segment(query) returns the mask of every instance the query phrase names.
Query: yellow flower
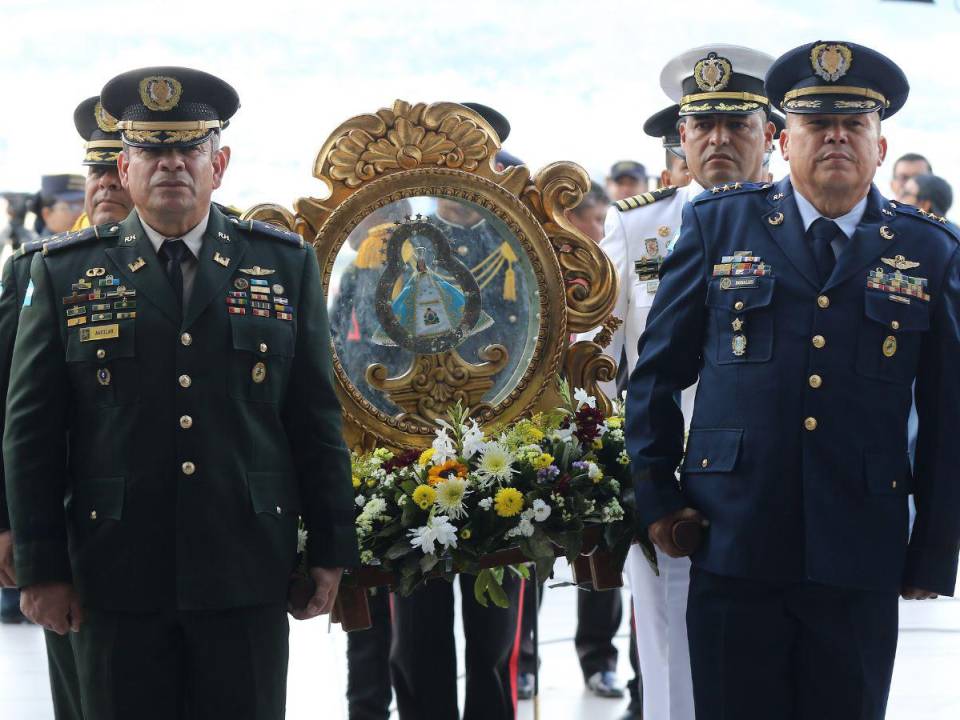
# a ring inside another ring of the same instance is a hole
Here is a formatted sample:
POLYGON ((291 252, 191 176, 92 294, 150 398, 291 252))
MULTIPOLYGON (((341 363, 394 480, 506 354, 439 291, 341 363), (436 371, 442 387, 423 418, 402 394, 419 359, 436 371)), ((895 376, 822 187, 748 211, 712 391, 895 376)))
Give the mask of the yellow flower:
POLYGON ((469 528, 465 528, 460 531, 460 536, 462 540, 467 541, 471 538, 472 534, 471 530, 469 528))
POLYGON ((377 479, 372 476, 366 480, 366 485, 371 488, 375 486, 377 483, 377 479))
POLYGON ((592 443, 592 447, 595 449, 601 449, 603 446, 602 440, 599 438, 595 438, 592 443))
POLYGON ((434 486, 445 480, 447 477, 454 476, 461 478, 466 478, 469 469, 464 465, 454 460, 448 460, 442 464, 431 467, 428 473, 428 484, 434 486))
POLYGON ((498 515, 502 517, 512 517, 518 514, 523 508, 524 502, 523 495, 516 489, 511 487, 507 487, 499 490, 496 494, 494 500, 494 508, 498 515))
POLYGON ((419 463, 421 467, 426 466, 434 454, 435 452, 434 448, 428 448, 421 453, 419 457, 419 463))
POLYGON ((612 429, 616 429, 622 427, 622 419, 618 416, 610 416, 606 421, 608 428, 612 429))
POLYGON ((360 488, 361 484, 361 479, 358 475, 353 475, 352 478, 352 484, 354 488, 355 489, 356 489, 360 488))
POLYGON ((422 509, 426 510, 433 504, 436 498, 436 491, 428 485, 419 485, 414 491, 412 496, 415 503, 422 509))
POLYGON ((538 456, 532 459, 533 468, 539 470, 544 469, 553 464, 555 458, 548 453, 542 453, 538 456))

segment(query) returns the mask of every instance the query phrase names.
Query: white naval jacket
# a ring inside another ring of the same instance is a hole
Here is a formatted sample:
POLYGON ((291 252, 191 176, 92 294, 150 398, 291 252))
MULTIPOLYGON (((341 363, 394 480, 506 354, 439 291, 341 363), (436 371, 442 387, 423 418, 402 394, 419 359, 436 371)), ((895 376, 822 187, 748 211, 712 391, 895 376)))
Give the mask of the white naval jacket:
MULTIPOLYGON (((627 367, 631 372, 638 359, 637 344, 646 324, 647 316, 659 284, 657 278, 641 280, 635 269, 635 262, 665 257, 670 243, 679 235, 683 205, 704 191, 695 181, 672 192, 672 188, 648 192, 614 203, 608 211, 605 222, 603 239, 600 245, 614 263, 620 283, 617 301, 612 313, 623 321, 605 352, 619 363, 621 352, 625 347, 627 367)), ((691 416, 695 391, 695 385, 683 392, 682 404, 684 415, 688 422, 691 416)), ((603 388, 611 396, 616 393, 612 382, 603 388)), ((597 332, 586 333, 585 338, 592 338, 597 332)))

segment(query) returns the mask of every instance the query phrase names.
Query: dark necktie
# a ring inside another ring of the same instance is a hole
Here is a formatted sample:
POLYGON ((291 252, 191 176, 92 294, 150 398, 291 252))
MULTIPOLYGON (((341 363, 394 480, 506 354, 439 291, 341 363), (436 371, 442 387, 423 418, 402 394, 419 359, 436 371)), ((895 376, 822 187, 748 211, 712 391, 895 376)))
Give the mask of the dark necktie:
POLYGON ((173 289, 178 303, 182 309, 183 299, 183 277, 181 264, 191 253, 182 239, 164 240, 158 252, 158 258, 165 264, 165 271, 173 289))
POLYGON ((814 258, 817 268, 821 285, 825 284, 831 275, 836 262, 836 258, 831 243, 841 231, 839 227, 834 221, 821 217, 813 223, 808 231, 814 258))

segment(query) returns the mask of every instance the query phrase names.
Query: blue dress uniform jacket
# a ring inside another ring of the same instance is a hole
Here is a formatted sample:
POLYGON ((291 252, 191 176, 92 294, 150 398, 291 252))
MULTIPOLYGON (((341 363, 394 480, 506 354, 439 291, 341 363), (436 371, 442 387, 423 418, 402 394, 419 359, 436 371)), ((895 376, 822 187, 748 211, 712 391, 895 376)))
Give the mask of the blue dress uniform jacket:
POLYGON ((638 510, 647 524, 689 504, 711 521, 703 544, 693 557, 694 564, 716 574, 766 581, 804 581, 871 590, 899 590, 902 583, 949 595, 954 592, 960 534, 960 447, 953 436, 960 425, 960 266, 957 237, 943 225, 911 208, 887 201, 872 187, 864 216, 822 287, 788 177, 776 185, 745 185, 706 192, 685 208, 679 242, 664 264, 662 282, 639 345, 639 358, 630 380, 627 408, 628 449, 633 463, 638 510), (902 274, 926 279, 919 297, 868 284, 872 272, 889 273, 910 260, 917 265, 902 274), (674 394, 700 378, 685 455, 682 416, 674 394), (907 423, 914 381, 920 424, 915 471, 912 475, 907 453, 907 423), (725 274, 724 260, 739 252, 767 273, 738 277, 725 274), (914 492, 918 516, 908 548, 907 495, 914 492))
POLYGON ((73 580, 87 606, 106 610, 135 611, 219 609, 283 602, 296 551, 298 514, 310 530, 306 549, 312 566, 348 566, 357 562, 348 455, 341 438, 340 410, 332 382, 328 323, 316 258, 298 237, 261 223, 241 222, 212 209, 199 257, 192 295, 183 311, 135 212, 120 224, 99 226, 35 255, 31 270, 34 295, 23 307, 13 360, 4 447, 18 573, 21 584, 73 580), (270 293, 257 300, 250 287, 265 281, 270 293), (77 302, 76 296, 100 290, 104 294, 77 302), (64 527, 64 497, 70 496, 64 527))

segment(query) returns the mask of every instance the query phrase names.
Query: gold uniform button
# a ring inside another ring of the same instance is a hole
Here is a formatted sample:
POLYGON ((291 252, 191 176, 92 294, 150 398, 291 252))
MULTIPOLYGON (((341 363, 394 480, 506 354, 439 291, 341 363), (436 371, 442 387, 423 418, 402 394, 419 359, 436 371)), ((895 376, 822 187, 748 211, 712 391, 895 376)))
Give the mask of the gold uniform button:
POLYGON ((96 352, 96 356, 97 358, 102 360, 106 358, 106 350, 102 348, 98 348, 96 352))
POLYGON ((811 341, 814 347, 818 349, 822 349, 826 344, 825 338, 821 335, 814 335, 811 341))
POLYGON ((815 417, 809 417, 805 419, 804 424, 805 429, 809 431, 813 431, 817 429, 818 423, 815 417))
POLYGON ((181 467, 183 474, 189 476, 194 474, 196 469, 195 465, 192 461, 183 462, 181 467))
POLYGON ((824 295, 820 295, 817 299, 817 303, 820 308, 825 309, 829 307, 830 301, 829 297, 824 295))
POLYGON ((192 336, 189 332, 184 332, 181 336, 180 341, 183 346, 190 346, 192 343, 192 336))
POLYGON ((896 330, 900 329, 900 324, 897 320, 892 320, 890 324, 891 329, 896 330))
POLYGON ((708 458, 703 458, 701 462, 701 466, 702 468, 706 468, 709 466, 710 462, 708 458))
POLYGON ((814 374, 809 377, 809 386, 815 389, 821 387, 822 383, 822 379, 821 376, 814 374))
POLYGON ((179 422, 182 429, 188 429, 192 427, 193 423, 192 417, 188 415, 185 415, 181 417, 179 422))
POLYGON ((735 310, 739 311, 743 310, 745 306, 744 302, 738 300, 734 305, 735 310))
POLYGON ((91 520, 96 520, 98 516, 96 511, 94 510, 90 512, 89 516, 91 520))
POLYGON ((178 379, 180 386, 184 388, 188 388, 192 385, 192 380, 190 376, 186 374, 182 374, 178 379))
POLYGON ((268 345, 266 343, 262 342, 259 345, 259 351, 262 353, 266 353, 268 349, 268 345))

